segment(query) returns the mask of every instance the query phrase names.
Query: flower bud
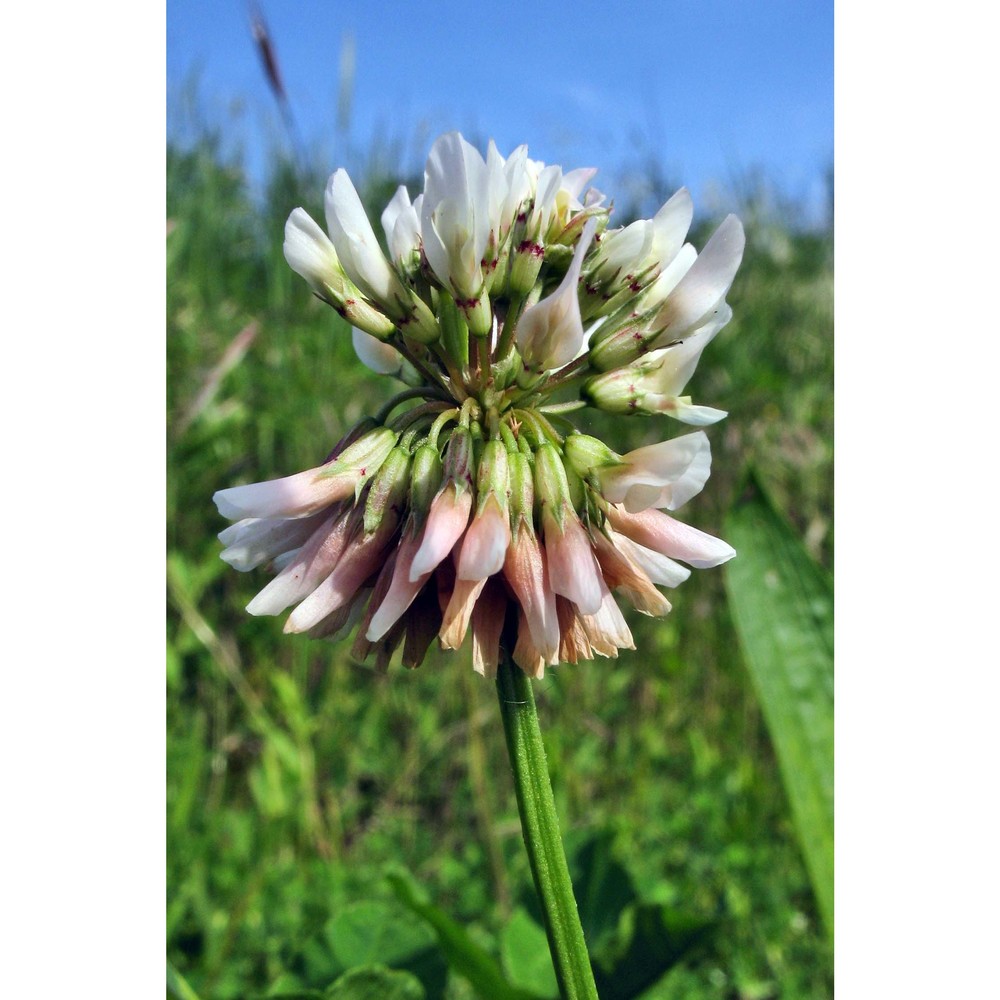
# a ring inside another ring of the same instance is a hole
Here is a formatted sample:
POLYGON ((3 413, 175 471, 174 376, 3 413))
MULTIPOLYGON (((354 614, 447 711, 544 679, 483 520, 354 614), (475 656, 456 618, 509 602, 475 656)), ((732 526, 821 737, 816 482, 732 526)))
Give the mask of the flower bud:
POLYGON ((471 489, 472 483, 472 471, 474 462, 472 434, 466 427, 458 427, 453 430, 450 438, 444 462, 444 476, 446 480, 453 481, 459 489, 471 489))
POLYGON ((393 448, 398 437, 397 433, 389 427, 382 426, 365 434, 345 448, 336 459, 325 467, 323 476, 335 476, 348 469, 357 470, 361 482, 367 481, 378 470, 393 448))
POLYGON ((625 415, 638 411, 649 412, 643 409, 643 403, 648 393, 642 382, 647 367, 643 361, 622 367, 591 378, 582 387, 580 396, 594 406, 606 412, 625 415))
POLYGON ((326 298, 337 310, 343 318, 353 326, 379 339, 383 340, 390 336, 396 329, 396 325, 382 313, 360 296, 345 298, 342 303, 333 302, 326 298))
POLYGON ((328 236, 302 208, 296 208, 290 215, 285 228, 284 255, 290 267, 306 280, 316 295, 332 306, 354 326, 380 339, 385 339, 395 330, 395 324, 365 299, 361 291, 348 277, 328 236))

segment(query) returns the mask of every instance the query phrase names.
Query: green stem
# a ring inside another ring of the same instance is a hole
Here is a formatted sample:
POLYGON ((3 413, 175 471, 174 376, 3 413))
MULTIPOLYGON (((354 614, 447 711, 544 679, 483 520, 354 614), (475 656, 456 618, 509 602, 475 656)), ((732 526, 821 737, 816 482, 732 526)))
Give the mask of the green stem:
POLYGON ((563 1000, 597 1000, 598 996, 559 831, 558 819, 530 680, 514 663, 507 652, 502 649, 497 678, 497 690, 514 781, 525 846, 542 909, 552 959, 563 1000))

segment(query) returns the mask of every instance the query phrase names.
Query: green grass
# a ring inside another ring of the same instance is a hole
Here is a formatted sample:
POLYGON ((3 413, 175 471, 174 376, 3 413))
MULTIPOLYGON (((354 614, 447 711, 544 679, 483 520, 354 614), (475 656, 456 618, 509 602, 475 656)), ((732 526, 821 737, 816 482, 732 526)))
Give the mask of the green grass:
MULTIPOLYGON (((349 646, 282 636, 280 619, 254 619, 242 611, 265 577, 235 573, 219 560, 215 534, 224 527, 210 500, 221 486, 289 474, 318 463, 346 427, 391 394, 392 385, 356 362, 344 324, 285 265, 281 251, 284 218, 298 204, 320 217, 324 172, 306 176, 277 161, 263 201, 251 200, 242 172, 208 135, 195 149, 168 151, 168 206, 168 957, 201 1000, 262 995, 275 985, 325 986, 324 926, 351 903, 394 898, 384 874, 392 864, 412 870, 434 902, 492 950, 507 918, 530 887, 493 687, 472 674, 469 653, 433 653, 415 673, 393 665, 386 677, 350 660, 349 646), (245 353, 218 368, 234 338, 253 325, 245 353)), ((719 571, 701 571, 671 597, 675 610, 666 622, 630 617, 638 649, 619 658, 556 668, 536 688, 562 826, 569 840, 610 830, 614 853, 647 899, 720 921, 711 945, 643 994, 651 998, 824 998, 832 995, 832 964, 771 746, 736 640, 719 571)), ((690 388, 696 400, 729 410, 730 418, 711 430, 714 476, 684 514, 698 526, 718 534, 750 461, 815 556, 829 568, 832 549, 832 235, 784 227, 751 202, 744 207, 749 252, 729 298, 736 317, 709 349, 690 388)), ((594 421, 620 452, 677 432, 655 420, 594 421)), ((361 181, 376 216, 396 180, 383 165, 361 181)), ((464 979, 451 975, 445 996, 472 996, 464 979)))

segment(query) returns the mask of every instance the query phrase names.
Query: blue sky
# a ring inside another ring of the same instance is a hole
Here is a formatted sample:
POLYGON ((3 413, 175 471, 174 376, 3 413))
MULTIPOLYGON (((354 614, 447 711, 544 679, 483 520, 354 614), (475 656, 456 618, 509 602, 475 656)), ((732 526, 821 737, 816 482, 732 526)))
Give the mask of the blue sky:
MULTIPOLYGON (((719 186, 760 167, 783 191, 818 207, 824 203, 824 175, 833 159, 833 0, 687 0, 622 4, 542 1, 470 5, 452 0, 419 4, 386 0, 261 0, 296 119, 307 144, 329 158, 331 171, 376 133, 404 140, 405 167, 419 167, 435 134, 457 127, 467 134, 495 138, 502 153, 525 141, 533 157, 567 166, 598 166, 609 194, 622 169, 654 157, 671 180, 689 185, 703 206, 719 186), (336 133, 339 65, 344 34, 353 35, 356 61, 348 138, 336 133)), ((197 69, 201 99, 218 119, 234 117, 251 166, 263 162, 266 149, 283 135, 250 35, 247 4, 241 0, 171 0, 167 8, 168 101, 175 112, 180 85, 197 69)))

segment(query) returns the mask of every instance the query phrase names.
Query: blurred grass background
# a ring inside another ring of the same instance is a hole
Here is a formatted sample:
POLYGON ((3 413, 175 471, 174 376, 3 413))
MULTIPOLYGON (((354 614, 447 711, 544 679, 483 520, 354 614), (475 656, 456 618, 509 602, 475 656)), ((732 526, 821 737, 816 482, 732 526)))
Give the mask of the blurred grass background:
MULTIPOLYGON (((469 654, 432 653, 421 669, 379 675, 349 658, 349 642, 331 644, 281 635, 281 619, 253 619, 242 609, 264 582, 263 573, 237 574, 220 561, 216 533, 224 527, 210 499, 221 486, 282 476, 317 464, 346 427, 391 394, 394 386, 357 362, 343 321, 313 298, 282 258, 283 221, 298 204, 322 220, 322 190, 333 163, 311 165, 274 153, 263 188, 251 184, 222 131, 202 123, 167 151, 168 380, 168 957, 203 999, 251 996, 320 976, 322 928, 347 903, 391 897, 384 878, 387 863, 403 863, 425 885, 436 903, 489 943, 530 884, 493 688, 472 673, 469 654)), ((616 856, 649 898, 721 920, 710 949, 671 972, 645 995, 651 998, 820 998, 832 996, 832 960, 796 841, 774 756, 735 638, 720 571, 701 571, 671 596, 675 610, 665 622, 629 615, 638 650, 618 658, 556 668, 536 687, 563 829, 568 839, 608 829, 616 856)), ((699 527, 718 534, 750 462, 819 562, 832 564, 832 234, 829 227, 802 226, 797 206, 783 203, 763 178, 749 178, 732 187, 748 236, 748 251, 729 298, 736 317, 706 352, 690 389, 696 400, 729 410, 729 419, 711 429, 714 476, 682 516, 699 527)), ((399 146, 378 142, 348 163, 374 220, 400 180, 415 194, 422 181, 405 175, 399 146)), ((677 185, 644 161, 622 176, 599 174, 600 187, 617 198, 616 224, 651 215, 677 185)), ((639 418, 609 421, 588 417, 579 423, 624 451, 684 430, 678 425, 639 418)), ((701 219, 693 237, 700 248, 717 220, 701 219)), ((471 996, 463 979, 451 977, 446 996, 471 996)))

